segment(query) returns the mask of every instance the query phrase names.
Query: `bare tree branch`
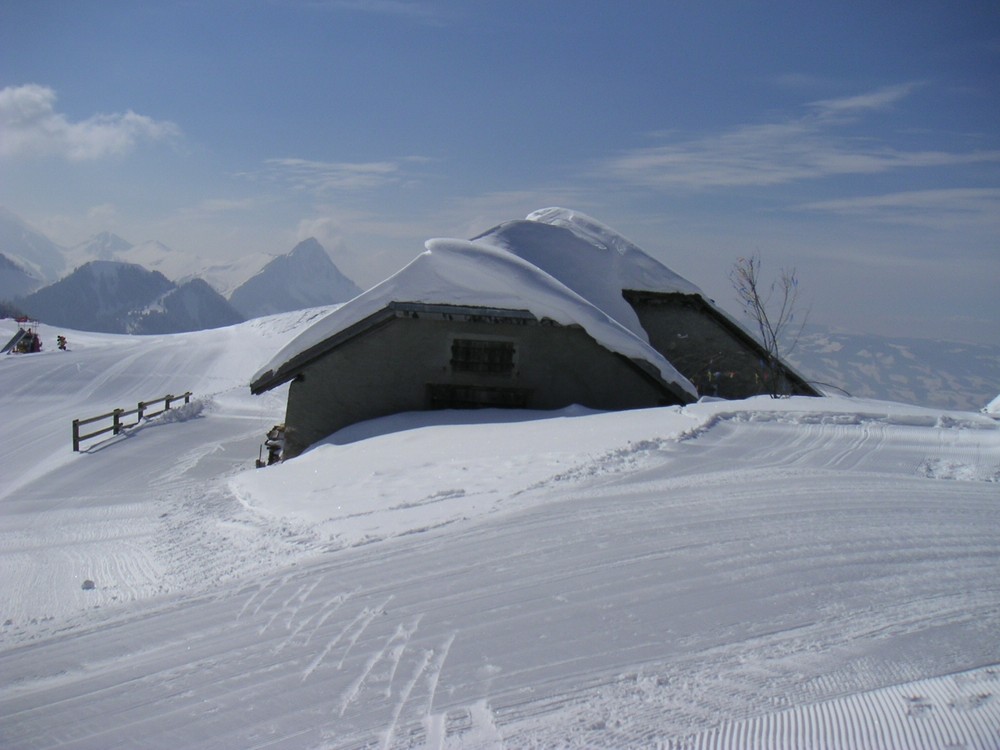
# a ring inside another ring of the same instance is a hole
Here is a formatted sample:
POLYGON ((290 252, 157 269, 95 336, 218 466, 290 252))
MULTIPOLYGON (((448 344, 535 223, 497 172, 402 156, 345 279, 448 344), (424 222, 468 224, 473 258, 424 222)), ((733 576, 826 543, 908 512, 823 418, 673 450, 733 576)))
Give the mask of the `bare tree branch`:
MULTIPOLYGON (((765 287, 761 279, 761 260, 758 252, 750 256, 739 258, 731 270, 730 278, 744 312, 754 323, 765 351, 765 359, 762 363, 762 375, 770 395, 775 398, 789 394, 789 385, 784 377, 781 355, 798 307, 798 281, 795 269, 781 269, 778 278, 765 287)), ((797 344, 805 323, 804 316, 787 347, 791 352, 797 344)))

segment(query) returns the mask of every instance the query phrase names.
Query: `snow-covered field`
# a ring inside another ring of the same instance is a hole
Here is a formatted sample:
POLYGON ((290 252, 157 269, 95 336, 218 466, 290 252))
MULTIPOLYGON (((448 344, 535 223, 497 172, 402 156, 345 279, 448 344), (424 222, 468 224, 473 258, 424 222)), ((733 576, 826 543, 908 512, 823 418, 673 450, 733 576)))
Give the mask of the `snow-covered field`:
MULTIPOLYGON (((318 313, 312 310, 194 334, 143 338, 59 331, 42 326, 43 353, 0 358, 3 464, 0 510, 0 748, 393 748, 649 747, 654 748, 996 748, 1000 742, 1000 423, 984 415, 852 399, 759 399, 610 414, 571 409, 553 414, 493 411, 410 414, 353 426, 295 460, 262 470, 252 468, 265 431, 283 418, 283 390, 251 398, 248 379, 318 313), (113 439, 88 441, 79 455, 70 451, 71 421, 189 389, 195 401, 113 439), (67 334, 71 351, 54 351, 55 334, 67 334)), ((17 327, 0 320, 2 340, 17 327)))

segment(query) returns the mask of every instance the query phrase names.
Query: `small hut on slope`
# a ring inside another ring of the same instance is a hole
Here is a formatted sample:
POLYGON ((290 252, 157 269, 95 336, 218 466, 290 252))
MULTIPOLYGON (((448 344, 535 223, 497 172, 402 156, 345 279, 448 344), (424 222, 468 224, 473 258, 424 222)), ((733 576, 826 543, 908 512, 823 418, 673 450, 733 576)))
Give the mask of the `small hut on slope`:
POLYGON ((250 388, 255 395, 290 381, 285 424, 285 457, 291 457, 343 427, 359 421, 405 411, 445 408, 508 407, 549 410, 577 404, 597 409, 614 410, 688 403, 698 398, 694 386, 644 339, 540 268, 514 254, 488 244, 454 240, 430 240, 424 252, 395 275, 332 312, 297 337, 254 377, 250 388))

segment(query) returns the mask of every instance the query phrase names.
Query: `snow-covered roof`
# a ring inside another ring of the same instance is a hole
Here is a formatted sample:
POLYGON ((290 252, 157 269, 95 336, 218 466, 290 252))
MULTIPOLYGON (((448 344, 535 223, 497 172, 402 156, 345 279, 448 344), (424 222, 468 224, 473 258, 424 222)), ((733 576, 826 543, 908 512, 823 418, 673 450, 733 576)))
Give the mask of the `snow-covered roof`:
POLYGON ((603 347, 632 359, 648 362, 663 378, 695 398, 698 394, 691 383, 641 337, 536 265, 488 242, 475 242, 453 239, 430 239, 425 244, 426 250, 396 274, 323 317, 293 340, 253 377, 253 382, 271 379, 292 359, 396 302, 428 303, 527 311, 540 320, 549 319, 563 325, 579 325, 603 347))
MULTIPOLYGON (((551 207, 532 212, 525 220, 510 221, 493 228, 474 239, 476 243, 491 244, 515 254, 542 269, 610 315, 642 339, 648 341, 648 334, 643 328, 633 307, 623 294, 625 290, 663 294, 680 294, 698 296, 704 308, 723 326, 749 346, 763 354, 763 350, 756 338, 695 285, 649 255, 618 232, 587 215, 571 209, 551 207)), ((800 382, 807 388, 805 378, 784 361, 782 366, 789 377, 800 382)))
POLYGON ((645 341, 647 336, 631 306, 622 295, 623 290, 704 295, 699 288, 644 252, 640 248, 617 232, 586 215, 569 209, 552 207, 532 212, 526 219, 506 222, 474 238, 475 243, 500 247, 524 259, 551 275, 620 322, 645 341))
POLYGON ((990 416, 1000 419, 1000 395, 999 395, 989 403, 983 410, 984 413, 990 416))

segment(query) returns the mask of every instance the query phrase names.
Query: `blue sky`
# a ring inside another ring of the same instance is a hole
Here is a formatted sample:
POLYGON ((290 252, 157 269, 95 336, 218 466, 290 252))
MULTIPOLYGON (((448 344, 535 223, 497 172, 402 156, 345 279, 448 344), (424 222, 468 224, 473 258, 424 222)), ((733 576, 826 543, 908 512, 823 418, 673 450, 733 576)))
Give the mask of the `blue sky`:
POLYGON ((317 235, 343 270, 363 285, 375 283, 415 256, 429 236, 470 237, 500 222, 552 204, 575 208, 609 224, 734 311, 727 271, 739 256, 759 251, 766 272, 794 265, 814 324, 892 335, 1000 341, 1000 6, 993 2, 750 3, 336 0, 148 2, 9 0, 0 6, 0 203, 67 246, 107 228, 134 242, 153 239, 221 261, 251 252, 286 252, 298 239, 317 235))

